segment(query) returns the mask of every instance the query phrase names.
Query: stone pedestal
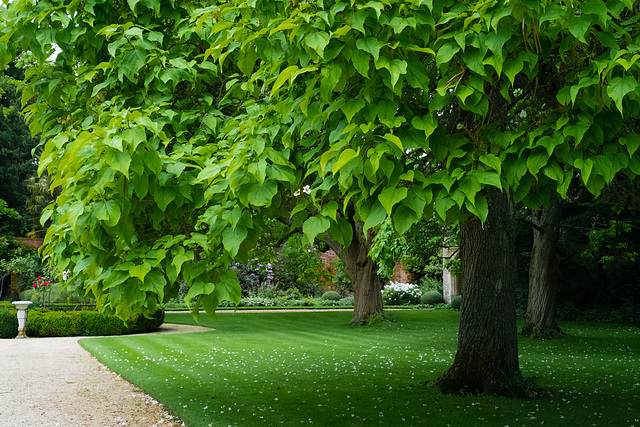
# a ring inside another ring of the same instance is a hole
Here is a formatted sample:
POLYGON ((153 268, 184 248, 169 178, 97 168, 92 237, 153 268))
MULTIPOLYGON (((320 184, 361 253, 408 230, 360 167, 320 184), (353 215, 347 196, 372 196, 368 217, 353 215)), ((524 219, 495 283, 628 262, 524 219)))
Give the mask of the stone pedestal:
POLYGON ((459 247, 443 247, 443 295, 445 303, 450 303, 455 297, 461 293, 461 289, 462 281, 460 275, 453 275, 446 267, 446 261, 452 259, 459 259, 459 247))
POLYGON ((18 326, 18 335, 16 339, 26 338, 26 328, 27 310, 28 306, 33 303, 30 301, 14 301, 12 304, 16 306, 17 310, 18 326))

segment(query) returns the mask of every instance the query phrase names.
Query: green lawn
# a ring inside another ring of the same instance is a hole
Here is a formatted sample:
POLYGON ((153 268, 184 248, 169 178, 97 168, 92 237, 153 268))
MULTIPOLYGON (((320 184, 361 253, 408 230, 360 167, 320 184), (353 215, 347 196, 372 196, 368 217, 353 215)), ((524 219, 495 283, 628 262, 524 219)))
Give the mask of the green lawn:
MULTIPOLYGON (((520 340, 520 362, 524 375, 537 377, 552 395, 541 400, 525 401, 473 396, 459 397, 445 396, 428 384, 451 365, 455 353, 459 313, 450 310, 422 311, 398 311, 398 322, 357 328, 347 327, 351 312, 221 313, 214 319, 201 315, 199 324, 216 329, 209 332, 175 335, 124 336, 84 339, 79 342, 103 363, 156 398, 190 426, 251 425, 257 424, 278 425, 398 425, 464 426, 473 425, 504 426, 536 425, 567 426, 640 426, 640 327, 575 323, 562 323, 567 335, 556 341, 520 340)), ((194 323, 190 314, 166 314, 167 323, 194 323)))

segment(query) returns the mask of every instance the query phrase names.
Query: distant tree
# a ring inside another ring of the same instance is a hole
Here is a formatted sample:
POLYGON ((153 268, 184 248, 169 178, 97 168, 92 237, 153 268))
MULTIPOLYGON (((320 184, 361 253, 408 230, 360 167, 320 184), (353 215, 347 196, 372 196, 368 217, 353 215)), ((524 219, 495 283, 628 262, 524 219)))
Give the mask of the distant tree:
POLYGON ((21 77, 23 73, 14 67, 10 66, 0 76, 0 194, 10 207, 16 210, 26 217, 28 213, 25 204, 29 196, 25 181, 36 174, 37 166, 32 155, 32 151, 38 144, 38 138, 32 138, 30 131, 21 112, 20 91, 16 86, 20 83, 15 77, 21 77))

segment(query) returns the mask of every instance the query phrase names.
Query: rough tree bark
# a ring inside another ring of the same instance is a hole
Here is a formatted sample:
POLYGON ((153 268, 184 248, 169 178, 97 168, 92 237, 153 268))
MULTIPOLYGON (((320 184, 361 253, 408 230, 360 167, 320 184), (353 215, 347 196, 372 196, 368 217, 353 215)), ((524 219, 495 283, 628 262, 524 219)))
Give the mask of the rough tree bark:
POLYGON ((325 234, 325 242, 340 258, 345 264, 345 273, 352 282, 354 295, 354 310, 350 324, 356 325, 368 322, 371 316, 383 313, 383 305, 381 293, 382 287, 378 271, 378 265, 369 255, 374 234, 370 229, 365 237, 362 224, 353 220, 353 210, 348 210, 349 218, 353 232, 351 243, 346 249, 340 244, 325 234))
POLYGON ((522 335, 539 338, 551 338, 562 333, 557 323, 556 316, 557 274, 557 248, 561 218, 561 204, 557 198, 552 197, 550 205, 532 213, 532 220, 534 227, 534 238, 529 273, 529 290, 527 311, 525 324, 521 332, 522 335))
POLYGON ((457 352, 452 367, 435 382, 443 393, 475 393, 493 395, 512 395, 512 380, 521 378, 518 359, 515 283, 515 219, 513 203, 505 193, 496 193, 490 203, 488 217, 484 225, 476 219, 462 223, 460 231, 460 249, 463 276, 461 313, 457 352))

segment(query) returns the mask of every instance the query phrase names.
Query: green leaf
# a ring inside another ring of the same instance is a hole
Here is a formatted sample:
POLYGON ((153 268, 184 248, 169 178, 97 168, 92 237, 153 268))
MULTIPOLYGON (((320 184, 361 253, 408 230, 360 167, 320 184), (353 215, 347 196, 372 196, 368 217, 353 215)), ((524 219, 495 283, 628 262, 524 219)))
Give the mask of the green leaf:
POLYGON ((392 134, 393 133, 388 133, 386 134, 381 137, 397 146, 400 150, 404 150, 403 149, 402 141, 397 136, 392 134))
POLYGON ((194 257, 194 252, 190 250, 185 252, 185 247, 179 246, 172 250, 173 259, 171 264, 176 267, 177 273, 181 272, 182 265, 186 262, 193 261, 194 257))
POLYGON ((121 210, 119 205, 115 200, 110 200, 106 202, 98 202, 94 203, 94 213, 97 219, 101 221, 105 221, 107 225, 113 227, 117 225, 121 217, 121 210))
POLYGON ((393 218, 393 224, 395 228, 399 235, 402 235, 408 231, 413 225, 419 221, 420 217, 411 209, 403 205, 399 205, 396 209, 393 218))
POLYGON ((524 62, 520 56, 516 57, 518 58, 513 59, 509 59, 505 62, 503 67, 503 71, 510 81, 513 87, 516 75, 522 71, 524 67, 524 62))
POLYGON ((429 138, 430 135, 434 132, 438 125, 437 118, 432 114, 423 117, 417 116, 414 117, 411 122, 412 125, 415 129, 424 131, 425 138, 429 138))
POLYGON ((390 63, 387 58, 381 55, 376 62, 376 68, 379 69, 383 68, 388 70, 391 76, 391 83, 392 89, 399 79, 400 75, 406 74, 407 66, 407 62, 403 60, 393 59, 390 63))
POLYGON ((225 248, 234 258, 237 254, 242 243, 246 238, 248 234, 247 228, 241 225, 239 225, 234 228, 227 227, 222 234, 222 241, 225 248))
POLYGON ((593 161, 590 157, 585 159, 577 159, 573 165, 580 170, 580 174, 583 180, 583 183, 586 185, 590 178, 593 167, 593 161))
POLYGON ((175 199, 176 195, 176 191, 174 188, 166 187, 160 187, 155 191, 154 198, 157 205, 163 213, 169 204, 175 199))
POLYGON ((397 188, 391 188, 387 187, 378 195, 378 199, 386 211, 386 212, 390 217, 394 206, 401 201, 406 198, 408 192, 407 188, 403 187, 397 188))
POLYGON ((629 93, 634 91, 638 85, 638 83, 634 77, 630 75, 628 75, 623 78, 621 77, 617 77, 611 80, 610 84, 607 88, 607 93, 614 101, 617 107, 621 114, 623 113, 623 105, 622 105, 624 97, 629 93))
POLYGON ((303 232, 307 238, 311 244, 318 235, 322 234, 330 228, 331 222, 329 218, 323 217, 314 216, 309 218, 304 222, 303 227, 303 232))
POLYGON ((333 164, 332 171, 335 175, 341 168, 354 159, 358 157, 358 153, 353 149, 349 148, 341 152, 341 153, 337 161, 333 164))
POLYGON ((141 290, 148 291, 152 292, 158 295, 158 298, 161 302, 164 298, 164 289, 167 283, 165 276, 162 272, 157 270, 153 270, 146 274, 141 290))
POLYGON ((387 215, 386 210, 380 202, 375 201, 365 220, 364 229, 365 233, 371 228, 375 227, 382 223, 386 219, 387 215))
POLYGON ((427 201, 417 195, 415 191, 408 193, 406 198, 402 200, 403 204, 408 207, 415 212, 418 216, 422 216, 424 212, 427 201))
POLYGON ((481 184, 490 185, 499 189, 502 189, 502 185, 499 173, 493 172, 479 172, 474 175, 478 180, 481 184))
POLYGON ((137 265, 132 266, 129 270, 129 274, 133 277, 137 277, 140 281, 144 282, 145 277, 150 270, 151 272, 151 266, 149 263, 145 262, 143 264, 137 265))
POLYGON ((587 43, 585 36, 591 25, 591 20, 584 15, 573 15, 569 23, 569 30, 574 37, 583 43, 587 43))
POLYGON ((640 148, 640 138, 637 134, 632 132, 625 137, 620 138, 620 144, 626 146, 627 150, 629 154, 629 157, 633 157, 634 153, 640 148))
POLYGON ((357 48, 372 55, 374 59, 374 61, 378 61, 381 46, 381 42, 377 38, 373 37, 368 37, 366 38, 362 38, 357 40, 356 45, 357 48))
POLYGON ((531 174, 535 176, 543 167, 547 165, 549 158, 547 151, 545 150, 535 149, 527 158, 527 167, 531 174))
POLYGON ((354 50, 351 54, 351 61, 356 71, 366 78, 369 78, 368 74, 370 66, 370 56, 365 52, 361 50, 354 50))
POLYGON ((350 244, 353 237, 353 232, 352 227, 348 220, 341 217, 336 219, 336 221, 331 223, 329 230, 329 236, 344 246, 348 246, 350 244))
POLYGON ((312 49, 317 53, 319 57, 324 58, 324 50, 329 43, 330 39, 330 35, 328 33, 321 31, 308 34, 305 38, 305 44, 312 49))
POLYGON ((436 63, 439 68, 443 63, 448 63, 460 49, 457 43, 452 41, 442 46, 437 52, 436 57, 436 63))
POLYGON ((489 153, 479 156, 479 160, 483 163, 496 171, 500 174, 501 172, 502 163, 498 157, 493 154, 489 153))
POLYGON ((379 20, 380 16, 384 8, 384 6, 381 2, 375 1, 369 1, 363 6, 363 10, 365 8, 372 8, 376 11, 376 15, 379 20))
POLYGON ((465 201, 465 205, 469 211, 471 213, 481 220, 482 223, 484 223, 488 217, 489 209, 487 200, 484 195, 478 193, 474 204, 469 201, 465 201))
POLYGON ((556 161, 553 161, 543 168, 544 175, 551 179, 562 183, 564 178, 564 174, 562 169, 556 161))
POLYGON ((616 60, 616 62, 623 66, 627 71, 633 66, 638 59, 640 59, 640 54, 635 54, 630 60, 626 60, 626 59, 621 57, 616 60))
POLYGON ((482 186, 476 177, 472 176, 466 176, 458 181, 458 187, 460 190, 473 205, 475 205, 475 199, 478 192, 482 190, 482 186))
POLYGON ((583 121, 579 121, 579 122, 573 125, 565 126, 563 129, 563 135, 565 138, 569 137, 573 137, 575 141, 575 147, 579 146, 579 145, 582 140, 584 135, 590 127, 589 123, 583 121))
POLYGON ((108 150, 106 154, 106 162, 111 168, 117 170, 127 177, 129 174, 129 169, 131 161, 131 157, 127 152, 121 151, 112 150, 108 150))
POLYGON ((366 103, 364 99, 356 99, 358 100, 353 100, 346 103, 342 105, 341 109, 345 115, 349 124, 356 113, 357 113, 365 107, 366 103))
POLYGON ((248 195, 248 202, 255 206, 269 206, 272 200, 277 193, 277 184, 275 180, 272 179, 268 179, 261 185, 254 184, 251 189, 248 195))
POLYGON ((139 76, 138 74, 141 68, 145 65, 146 61, 146 54, 141 50, 134 50, 126 53, 123 57, 119 65, 118 72, 118 77, 120 81, 123 81, 122 77, 123 75, 133 82, 136 82, 139 76))
POLYGON ((272 87, 270 94, 272 97, 276 91, 288 80, 290 79, 293 73, 299 70, 299 68, 296 64, 288 67, 280 73, 278 77, 272 87))
POLYGON ((508 26, 503 26, 498 28, 495 32, 490 32, 487 34, 485 42, 487 47, 492 51, 497 58, 502 58, 502 51, 506 42, 511 38, 511 33, 512 29, 508 26))
POLYGON ((603 1, 599 0, 589 0, 580 4, 580 11, 584 14, 593 14, 600 17, 606 17, 608 13, 608 9, 606 5, 603 1))
POLYGON ((446 221, 447 217, 447 213, 452 207, 456 205, 455 201, 449 196, 444 197, 438 197, 435 201, 434 207, 435 205, 436 212, 443 221, 446 221))

